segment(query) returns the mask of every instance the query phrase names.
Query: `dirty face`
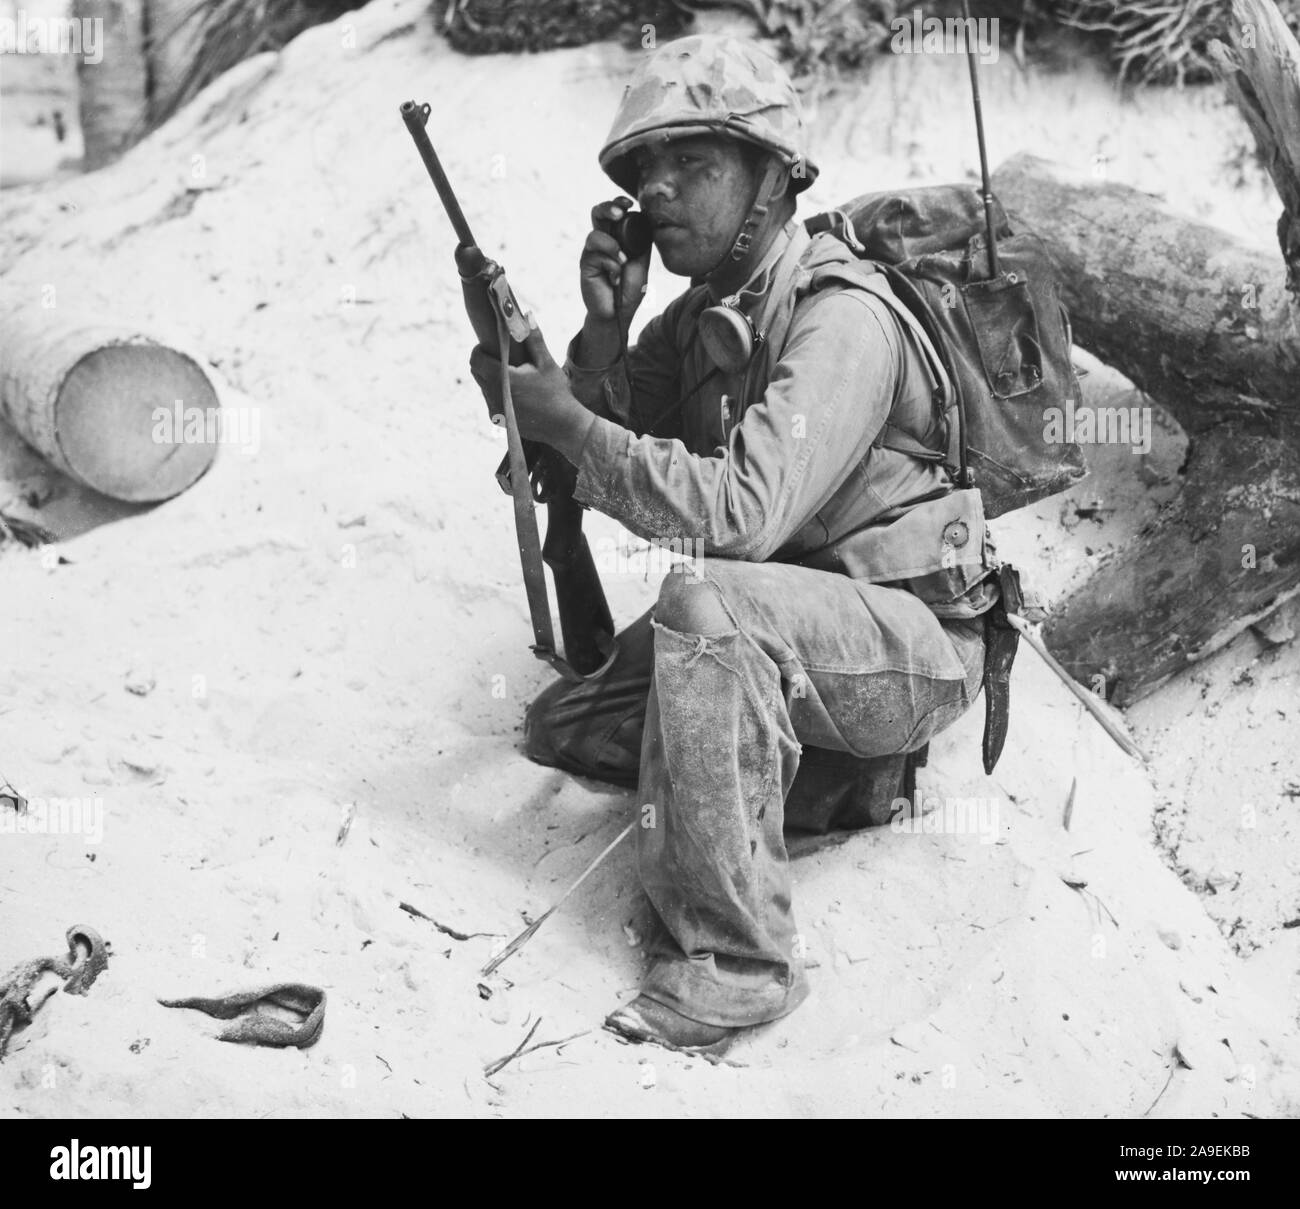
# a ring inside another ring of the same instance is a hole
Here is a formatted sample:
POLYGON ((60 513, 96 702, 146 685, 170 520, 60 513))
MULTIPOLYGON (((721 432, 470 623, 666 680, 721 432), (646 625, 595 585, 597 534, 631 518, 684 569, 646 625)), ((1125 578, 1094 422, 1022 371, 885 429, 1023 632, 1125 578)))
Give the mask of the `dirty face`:
POLYGON ((674 274, 696 278, 710 273, 724 261, 754 201, 759 184, 762 156, 733 139, 708 134, 650 144, 635 151, 634 160, 638 173, 638 199, 654 228, 654 241, 665 267, 674 274))

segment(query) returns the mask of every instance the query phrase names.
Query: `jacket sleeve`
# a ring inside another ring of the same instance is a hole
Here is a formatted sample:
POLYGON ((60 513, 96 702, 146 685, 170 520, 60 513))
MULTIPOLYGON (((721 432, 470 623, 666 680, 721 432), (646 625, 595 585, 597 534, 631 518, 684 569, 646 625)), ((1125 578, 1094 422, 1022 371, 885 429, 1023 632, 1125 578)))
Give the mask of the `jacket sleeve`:
POLYGON ((710 457, 690 454, 680 440, 641 435, 611 420, 596 420, 579 457, 576 499, 617 519, 635 534, 648 540, 703 539, 708 555, 753 561, 767 560, 820 509, 864 457, 889 416, 902 365, 902 342, 893 318, 882 318, 878 303, 861 290, 825 290, 800 304, 764 395, 747 410, 725 447, 710 457))
POLYGON ((690 300, 689 292, 674 300, 662 314, 648 321, 628 355, 626 373, 621 357, 608 366, 593 368, 580 366, 575 359, 580 335, 570 342, 564 367, 573 393, 586 408, 635 434, 672 435, 680 431, 681 368, 687 351, 678 344, 685 310, 690 300), (628 371, 636 387, 634 396, 628 389, 628 371))

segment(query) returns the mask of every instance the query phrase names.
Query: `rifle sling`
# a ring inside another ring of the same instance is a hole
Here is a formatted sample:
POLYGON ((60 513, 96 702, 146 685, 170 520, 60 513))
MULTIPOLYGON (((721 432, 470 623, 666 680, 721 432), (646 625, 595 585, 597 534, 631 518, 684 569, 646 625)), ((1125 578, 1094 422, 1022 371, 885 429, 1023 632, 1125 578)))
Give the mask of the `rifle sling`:
POLYGON ((535 641, 531 648, 538 658, 544 659, 566 680, 578 682, 583 679, 556 651, 544 566, 527 463, 514 412, 507 354, 510 347, 510 336, 505 317, 498 311, 496 315, 501 363, 501 400, 506 429, 510 470, 510 488, 514 510, 516 533, 526 594, 535 641))

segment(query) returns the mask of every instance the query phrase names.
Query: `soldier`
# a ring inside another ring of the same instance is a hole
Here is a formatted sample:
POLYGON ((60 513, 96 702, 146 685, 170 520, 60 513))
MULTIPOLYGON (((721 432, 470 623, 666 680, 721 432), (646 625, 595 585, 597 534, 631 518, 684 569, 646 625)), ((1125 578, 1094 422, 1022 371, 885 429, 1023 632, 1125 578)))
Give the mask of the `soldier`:
MULTIPOLYGON (((690 574, 668 573, 653 609, 622 632, 614 665, 585 683, 556 682, 532 703, 526 719, 526 752, 537 762, 638 788, 638 871, 661 928, 646 942, 650 963, 639 995, 605 1021, 617 1033, 678 1048, 723 1047, 742 1029, 784 1017, 809 993, 792 907, 784 828, 824 829, 884 822, 914 754, 967 709, 979 691, 985 651, 983 615, 998 600, 979 500, 954 522, 949 475, 923 448, 933 436, 935 379, 888 306, 869 291, 837 280, 818 287, 816 270, 855 259, 832 231, 812 236, 794 220, 796 196, 816 179, 795 89, 779 65, 758 47, 733 38, 695 35, 666 44, 647 59, 625 92, 599 163, 648 215, 663 266, 692 284, 627 347, 628 325, 645 292, 650 253, 629 260, 609 231, 633 204, 626 196, 596 206, 579 265, 586 320, 561 369, 534 330, 532 366, 509 370, 521 435, 551 445, 578 469, 575 497, 649 540, 704 543, 690 574)), ((500 364, 477 348, 470 364, 489 401, 497 398, 500 364)))

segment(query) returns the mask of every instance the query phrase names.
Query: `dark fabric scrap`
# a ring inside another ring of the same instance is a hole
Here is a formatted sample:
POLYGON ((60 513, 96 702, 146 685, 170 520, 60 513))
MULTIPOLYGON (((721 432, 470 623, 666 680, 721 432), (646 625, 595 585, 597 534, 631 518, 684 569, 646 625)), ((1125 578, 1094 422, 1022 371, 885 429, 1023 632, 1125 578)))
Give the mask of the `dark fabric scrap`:
POLYGON ((216 998, 195 997, 158 1001, 165 1007, 197 1010, 224 1021, 238 1018, 237 1023, 221 1032, 218 1039, 229 1042, 282 1048, 287 1047, 307 1048, 315 1044, 323 1028, 326 1000, 325 991, 306 984, 282 983, 216 998), (255 1009, 262 1002, 302 1014, 304 1019, 296 1025, 255 1009))

